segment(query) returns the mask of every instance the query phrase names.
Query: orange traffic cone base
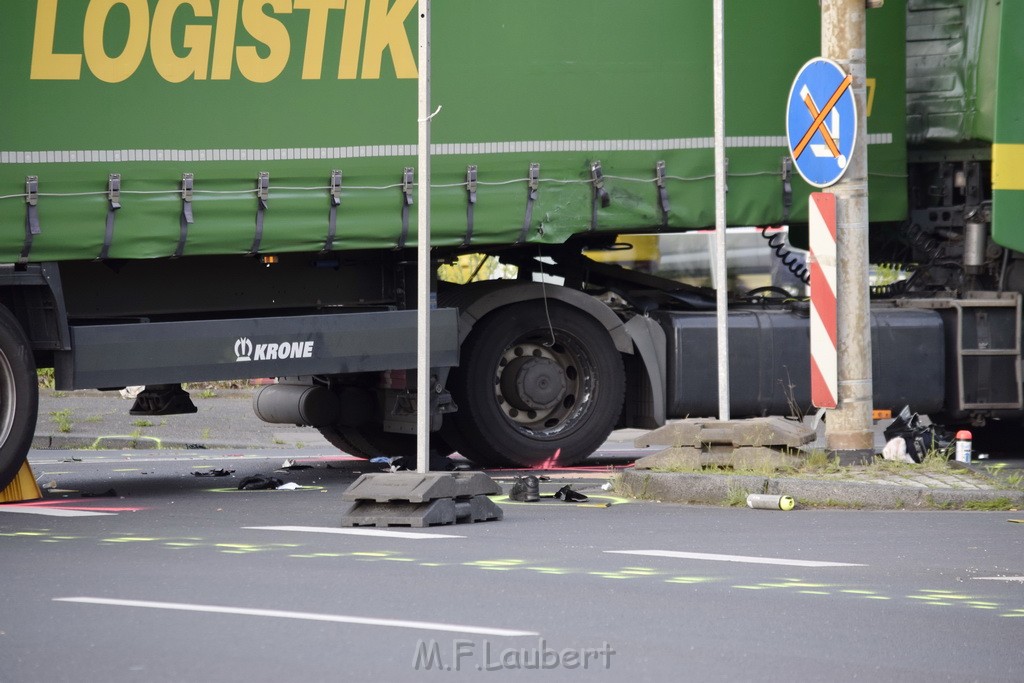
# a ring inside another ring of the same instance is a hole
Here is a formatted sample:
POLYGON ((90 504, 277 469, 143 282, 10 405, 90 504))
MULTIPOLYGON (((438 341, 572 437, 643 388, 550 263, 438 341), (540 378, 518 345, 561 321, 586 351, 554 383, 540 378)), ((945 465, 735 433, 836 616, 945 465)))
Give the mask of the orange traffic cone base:
POLYGON ((9 503, 29 501, 41 499, 43 495, 37 483, 33 473, 27 460, 25 460, 15 477, 7 487, 0 492, 0 503, 9 503))

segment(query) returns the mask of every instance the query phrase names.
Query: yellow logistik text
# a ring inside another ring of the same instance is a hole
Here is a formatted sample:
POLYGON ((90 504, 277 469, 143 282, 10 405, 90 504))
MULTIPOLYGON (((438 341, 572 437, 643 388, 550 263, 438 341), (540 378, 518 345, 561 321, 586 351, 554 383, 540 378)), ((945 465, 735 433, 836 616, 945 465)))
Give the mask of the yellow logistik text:
POLYGON ((230 80, 236 73, 248 81, 263 83, 278 79, 292 60, 301 59, 301 79, 321 80, 326 62, 337 65, 337 79, 380 79, 385 52, 389 52, 397 79, 416 79, 417 69, 405 23, 418 0, 158 0, 90 0, 83 15, 68 13, 71 4, 62 5, 60 0, 37 0, 31 68, 32 80, 80 80, 83 66, 97 79, 114 84, 132 77, 143 65, 147 52, 159 77, 174 84, 188 80, 230 80), (328 44, 329 29, 336 36, 340 25, 340 44, 328 44), (293 49, 293 41, 305 45, 304 49, 293 49))

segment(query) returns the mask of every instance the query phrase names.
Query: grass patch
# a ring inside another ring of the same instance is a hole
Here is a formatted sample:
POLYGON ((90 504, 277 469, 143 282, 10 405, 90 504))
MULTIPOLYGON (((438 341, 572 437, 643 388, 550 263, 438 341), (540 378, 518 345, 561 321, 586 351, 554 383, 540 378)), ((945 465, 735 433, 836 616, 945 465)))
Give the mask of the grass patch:
POLYGON ((807 455, 801 470, 805 472, 814 473, 837 473, 841 471, 839 463, 839 459, 837 455, 830 455, 828 452, 821 449, 814 449, 807 455))
POLYGON ((52 389, 55 387, 55 374, 53 368, 41 368, 37 370, 38 384, 39 388, 52 389))
POLYGON ((733 507, 741 507, 746 506, 746 500, 749 493, 745 488, 734 484, 730 484, 726 498, 724 502, 727 505, 733 507))
POLYGON ((71 421, 72 411, 69 409, 64 409, 62 410, 50 412, 51 421, 55 424, 58 430, 62 433, 67 433, 71 431, 74 425, 75 424, 71 421))
POLYGON ((1014 503, 1009 497, 999 497, 989 500, 975 500, 969 501, 963 505, 961 509, 975 511, 1007 511, 1017 508, 1014 503))

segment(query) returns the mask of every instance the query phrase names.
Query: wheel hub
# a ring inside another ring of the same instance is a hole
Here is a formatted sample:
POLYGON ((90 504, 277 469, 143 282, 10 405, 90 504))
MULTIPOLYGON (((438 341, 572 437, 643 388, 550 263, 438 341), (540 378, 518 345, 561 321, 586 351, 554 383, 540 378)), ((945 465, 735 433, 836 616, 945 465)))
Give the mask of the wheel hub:
POLYGON ((501 385, 502 395, 512 406, 525 411, 547 410, 558 404, 566 394, 566 379, 564 371, 560 365, 550 358, 533 356, 524 356, 515 359, 507 364, 501 374, 501 385))

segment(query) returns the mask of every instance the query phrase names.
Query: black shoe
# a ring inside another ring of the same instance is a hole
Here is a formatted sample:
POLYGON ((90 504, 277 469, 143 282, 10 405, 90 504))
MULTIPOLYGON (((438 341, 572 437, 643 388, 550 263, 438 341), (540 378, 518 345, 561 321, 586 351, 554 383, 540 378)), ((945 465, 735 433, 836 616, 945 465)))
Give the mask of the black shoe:
POLYGON ((530 475, 524 478, 524 489, 525 487, 524 498, 524 502, 536 502, 540 500, 539 489, 539 479, 535 476, 530 475))
POLYGON ((521 502, 534 502, 539 501, 539 480, 533 475, 524 477, 516 477, 508 496, 510 500, 521 502))
POLYGON ((570 485, 565 485, 554 494, 554 498, 568 502, 582 502, 588 500, 587 496, 572 490, 570 485))

